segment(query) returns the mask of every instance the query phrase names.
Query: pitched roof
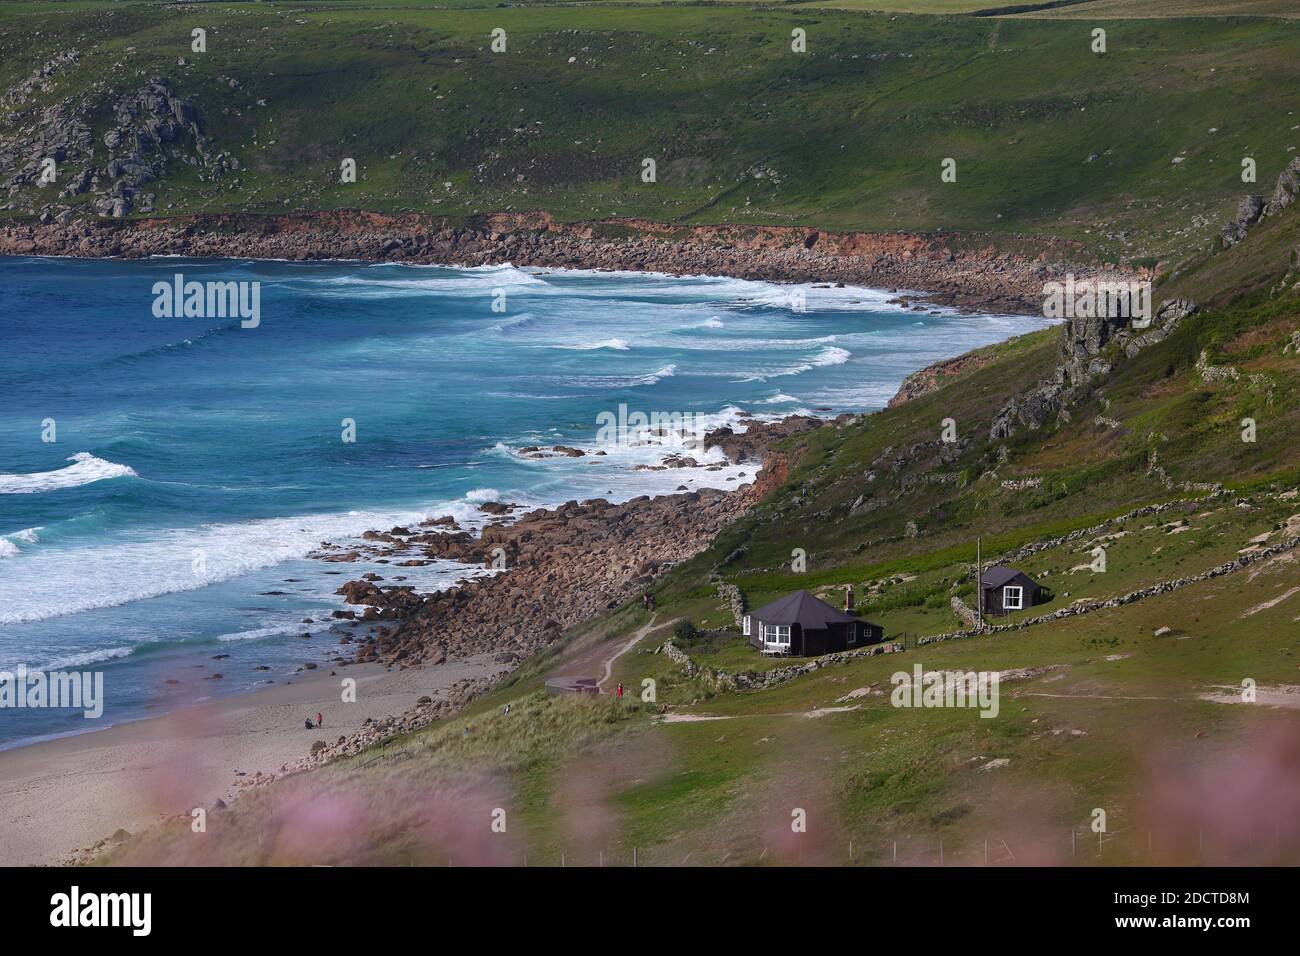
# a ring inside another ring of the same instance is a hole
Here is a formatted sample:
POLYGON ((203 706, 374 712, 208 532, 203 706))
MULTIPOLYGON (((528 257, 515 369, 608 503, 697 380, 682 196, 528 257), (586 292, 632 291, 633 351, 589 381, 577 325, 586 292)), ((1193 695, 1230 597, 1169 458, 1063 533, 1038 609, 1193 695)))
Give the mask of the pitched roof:
POLYGON ((749 612, 753 617, 768 625, 789 625, 797 623, 805 629, 825 629, 831 624, 856 622, 862 619, 842 612, 804 590, 800 590, 756 610, 749 612))
POLYGON ((1019 577, 1023 577, 1035 584, 1027 575, 1015 569, 1004 566, 994 566, 987 569, 981 577, 981 583, 984 588, 999 587, 1019 577))

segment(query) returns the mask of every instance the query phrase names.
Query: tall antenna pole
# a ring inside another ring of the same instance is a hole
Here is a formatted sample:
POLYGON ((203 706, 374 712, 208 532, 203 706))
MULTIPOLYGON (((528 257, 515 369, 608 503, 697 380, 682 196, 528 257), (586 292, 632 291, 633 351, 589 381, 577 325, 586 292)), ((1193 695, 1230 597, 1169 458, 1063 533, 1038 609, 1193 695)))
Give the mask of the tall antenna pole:
POLYGON ((981 545, 981 539, 977 536, 977 556, 976 579, 978 618, 978 624, 981 631, 984 625, 983 614, 982 562, 981 545))

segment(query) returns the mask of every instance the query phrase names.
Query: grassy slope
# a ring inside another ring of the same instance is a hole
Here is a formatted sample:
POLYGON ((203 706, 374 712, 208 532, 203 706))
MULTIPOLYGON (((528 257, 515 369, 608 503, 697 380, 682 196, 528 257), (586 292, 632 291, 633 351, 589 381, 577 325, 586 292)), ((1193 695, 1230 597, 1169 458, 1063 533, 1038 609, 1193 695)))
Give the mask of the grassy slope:
MULTIPOLYGON (((296 7, 218 4, 179 8, 144 4, 6 5, 0 8, 0 85, 9 88, 57 51, 76 47, 84 59, 37 103, 122 91, 157 72, 198 100, 216 148, 232 151, 246 167, 241 174, 205 184, 186 166, 158 183, 158 212, 340 208, 435 211, 457 218, 493 210, 546 208, 569 220, 629 214, 683 222, 803 223, 828 228, 1035 232, 1077 237, 1110 258, 1180 257, 1204 246, 1208 226, 1226 218, 1242 188, 1237 176, 1241 155, 1253 155, 1268 180, 1296 146, 1288 96, 1300 50, 1300 28, 1263 19, 1110 22, 1108 55, 1091 55, 1087 31, 1074 22, 866 14, 781 7, 633 6, 430 9, 414 2, 373 7, 359 2, 296 7), (346 187, 335 182, 342 157, 356 158, 362 181, 346 187), (208 30, 208 53, 190 53, 188 32, 198 25, 208 30), (509 32, 508 53, 489 52, 488 33, 498 26, 509 32), (644 156, 657 159, 659 182, 643 185, 637 176, 644 156), (808 29, 809 55, 789 52, 792 28, 808 29), (942 158, 958 159, 957 183, 939 181, 942 158)), ((96 117, 96 133, 107 130, 106 110, 96 117)))
MULTIPOLYGON (((544 676, 619 647, 648 616, 631 605, 582 627, 447 725, 434 725, 390 746, 388 759, 370 754, 268 787, 209 819, 209 837, 195 839, 183 822, 132 839, 109 859, 118 862, 628 863, 635 847, 640 864, 826 862, 859 863, 940 862, 972 864, 990 863, 1295 862, 1300 847, 1290 795, 1300 791, 1300 710, 1208 702, 1203 696, 1253 679, 1263 688, 1300 684, 1300 565, 1294 554, 1144 601, 1005 634, 937 644, 824 669, 762 692, 721 692, 654 652, 678 616, 715 629, 728 625, 709 573, 739 584, 753 605, 794 587, 857 586, 868 616, 918 634, 952 628, 945 599, 964 588, 976 533, 985 536, 986 556, 1179 496, 1146 473, 1152 447, 1174 480, 1221 481, 1237 492, 1107 528, 1108 572, 1073 571, 1091 559, 1089 540, 1051 549, 1023 562, 1055 588, 1058 602, 1109 596, 1216 566, 1259 541, 1279 542, 1300 524, 1299 357, 1281 351, 1300 319, 1300 295, 1254 291, 1184 322, 1173 336, 1128 361, 1068 423, 1018 437, 993 479, 977 477, 999 459, 982 435, 1002 400, 1050 367, 1050 331, 993 347, 983 368, 953 376, 933 395, 790 443, 791 478, 775 496, 659 585, 659 628, 615 664, 614 676, 632 691, 626 702, 554 699, 538 691, 544 676), (889 705, 890 674, 916 664, 930 670, 1042 670, 1003 685, 1000 716, 983 720, 973 710, 903 710, 889 705), (958 459, 938 467, 915 454, 896 470, 878 463, 879 451, 929 440, 949 415, 974 439, 958 459), (636 697, 648 677, 675 713, 716 719, 663 724, 636 697), (1239 383, 1206 384, 1193 366, 1201 352, 1244 373, 1239 383), (1002 476, 1041 477, 1040 493, 1015 495, 1000 490, 1002 476), (798 575, 781 566, 796 543, 809 545, 809 571, 798 575), (965 475, 963 482, 911 485, 914 475, 937 470, 965 475), (1259 442, 1241 443, 1237 423, 1247 413, 1259 422, 1259 442), (1095 808, 1107 810, 1108 832, 1099 846, 1088 826, 1095 808), (809 812, 810 830, 796 838, 788 827, 793 807, 809 812), (873 511, 845 512, 867 491, 887 503, 873 511), (490 832, 491 810, 500 807, 511 822, 505 835, 490 832), (874 690, 843 705, 839 698, 860 687, 874 690), (1120 427, 1096 424, 1101 412, 1120 427)), ((1173 282, 1192 287, 1215 278, 1251 289, 1260 263, 1297 217, 1293 214, 1173 282)), ((733 633, 703 637, 687 646, 698 661, 730 669, 762 666, 733 633)))
MULTIPOLYGON (((208 834, 195 837, 184 823, 150 832, 116 853, 112 862, 391 863, 482 862, 587 865, 630 862, 634 846, 641 865, 718 862, 847 862, 852 839, 855 862, 888 863, 897 840, 900 862, 936 863, 942 839, 946 863, 981 863, 985 839, 992 844, 991 861, 1110 863, 1232 861, 1281 862, 1295 845, 1276 847, 1263 823, 1250 833, 1256 791, 1243 791, 1235 830, 1215 829, 1214 779, 1258 771, 1251 761, 1300 731, 1300 714, 1205 702, 1200 693, 1250 677, 1265 686, 1294 680, 1300 648, 1294 627, 1295 601, 1241 616, 1297 579, 1294 565, 1273 567, 1251 580, 1223 581, 1047 629, 946 644, 896 658, 878 658, 826 670, 760 694, 720 696, 693 710, 726 720, 652 725, 640 704, 560 700, 535 693, 516 700, 509 717, 499 713, 499 700, 400 745, 402 756, 359 768, 356 760, 275 785, 210 816, 208 834), (983 720, 970 710, 895 710, 880 693, 857 700, 858 709, 811 719, 804 715, 859 687, 889 688, 889 674, 916 662, 931 669, 1055 668, 1033 679, 1004 684, 999 718, 983 720), (1095 806, 1107 809, 1110 841, 1099 850, 1086 827, 1095 806), (806 841, 788 837, 792 807, 808 809, 811 824, 806 841), (506 809, 508 833, 490 833, 491 810, 506 809), (1165 805, 1173 791, 1186 798, 1176 814, 1165 805), (1081 838, 1079 856, 1070 856, 1070 830, 1081 838), (1010 761, 998 770, 977 769, 994 758, 1010 761), (1155 628, 1180 624, 1174 634, 1154 638, 1155 628), (1214 600, 1214 613, 1186 611, 1214 600), (1198 829, 1211 833, 1201 850, 1198 829)), ((648 670, 634 659, 622 677, 629 682, 648 670)))

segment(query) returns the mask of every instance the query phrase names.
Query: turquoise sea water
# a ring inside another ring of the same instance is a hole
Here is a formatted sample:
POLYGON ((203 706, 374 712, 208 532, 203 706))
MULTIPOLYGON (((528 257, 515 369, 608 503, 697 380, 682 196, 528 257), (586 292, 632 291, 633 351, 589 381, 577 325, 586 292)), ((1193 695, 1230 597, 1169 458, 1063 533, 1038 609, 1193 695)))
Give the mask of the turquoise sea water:
POLYGON ((725 278, 347 263, 316 264, 170 259, 130 262, 0 258, 0 671, 17 667, 101 670, 106 683, 106 713, 98 722, 65 711, 0 709, 0 743, 87 729, 290 675, 303 660, 323 660, 339 648, 327 616, 342 605, 333 589, 369 569, 427 588, 449 583, 467 570, 450 565, 403 569, 328 564, 305 556, 323 541, 342 543, 363 532, 449 513, 471 523, 482 518, 475 505, 490 498, 540 505, 598 496, 615 499, 705 485, 733 488, 745 468, 634 470, 675 450, 655 442, 611 449, 606 456, 528 458, 519 448, 562 444, 592 449, 600 414, 618 410, 692 414, 710 425, 736 423, 738 410, 773 416, 800 410, 867 410, 882 407, 906 374, 934 361, 1041 326, 1036 318, 908 311, 888 304, 882 291, 811 286, 787 287, 725 278), (180 273, 187 280, 260 282, 260 323, 244 329, 237 318, 158 318, 153 286, 180 273), (355 423, 355 441, 344 441, 345 419, 355 423))

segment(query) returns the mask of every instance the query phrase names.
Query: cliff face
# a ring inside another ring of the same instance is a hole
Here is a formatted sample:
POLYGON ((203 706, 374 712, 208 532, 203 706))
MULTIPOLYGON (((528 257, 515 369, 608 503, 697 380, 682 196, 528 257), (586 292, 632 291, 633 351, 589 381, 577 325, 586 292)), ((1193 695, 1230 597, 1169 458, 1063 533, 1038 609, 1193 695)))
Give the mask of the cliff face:
POLYGON ((303 260, 334 258, 467 265, 501 264, 713 274, 782 282, 832 282, 926 293, 932 302, 1002 312, 1041 312, 1043 284, 1071 273, 1083 277, 1103 275, 1076 244, 1043 239, 1034 255, 1007 252, 990 240, 986 245, 958 235, 831 233, 794 227, 672 226, 640 220, 608 220, 563 225, 544 212, 491 215, 466 228, 424 215, 387 216, 353 210, 273 217, 224 215, 181 219, 92 220, 0 226, 0 254, 138 258, 155 255, 272 258, 303 260))
MULTIPOLYGON (((1068 405, 1087 393, 1093 382, 1103 379, 1111 372, 1113 365, 1166 338, 1182 320, 1198 310, 1195 301, 1179 298, 1164 300, 1155 311, 1150 327, 1138 328, 1125 318, 1102 316, 1071 317, 1065 322, 1060 345, 1060 361, 1054 378, 1015 398, 1000 411, 992 423, 991 439, 1006 438, 1020 427, 1037 428, 1046 424, 1055 416, 1068 413, 1068 405)), ((1246 196, 1241 199, 1236 217, 1220 233, 1222 247, 1228 248, 1246 239, 1252 226, 1266 218, 1277 216, 1293 204, 1300 193, 1300 157, 1295 157, 1279 174, 1271 199, 1266 202, 1262 196, 1246 196)), ((1298 253, 1292 253, 1293 267, 1298 253)))
POLYGON ((1093 383, 1108 376, 1115 362, 1134 356, 1137 352, 1166 338, 1182 319, 1196 311, 1196 304, 1186 300, 1166 300, 1156 309, 1149 328, 1136 328, 1128 318, 1105 316, 1071 317, 1063 325, 1059 349, 1059 361, 1054 378, 1043 382, 1036 388, 1011 400, 993 419, 989 436, 995 440, 1008 437, 1021 427, 1038 428, 1047 424, 1057 415, 1068 415, 1068 406, 1087 394, 1093 383))

